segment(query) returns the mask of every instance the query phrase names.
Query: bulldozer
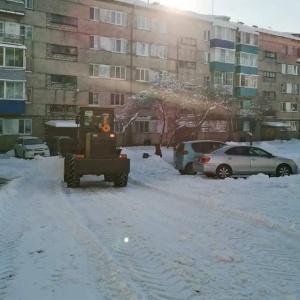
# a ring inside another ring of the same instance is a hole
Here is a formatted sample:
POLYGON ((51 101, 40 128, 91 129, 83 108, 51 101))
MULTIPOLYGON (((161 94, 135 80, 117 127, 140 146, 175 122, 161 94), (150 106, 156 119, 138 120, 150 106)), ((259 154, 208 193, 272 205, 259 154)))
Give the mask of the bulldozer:
POLYGON ((122 154, 121 149, 117 147, 116 135, 114 131, 114 108, 110 107, 88 106, 81 106, 75 120, 77 127, 77 139, 64 158, 64 180, 69 188, 76 188, 80 186, 81 177, 85 175, 104 175, 104 180, 108 182, 113 182, 115 187, 123 187, 127 186, 128 176, 130 169, 130 162, 126 154, 122 154))

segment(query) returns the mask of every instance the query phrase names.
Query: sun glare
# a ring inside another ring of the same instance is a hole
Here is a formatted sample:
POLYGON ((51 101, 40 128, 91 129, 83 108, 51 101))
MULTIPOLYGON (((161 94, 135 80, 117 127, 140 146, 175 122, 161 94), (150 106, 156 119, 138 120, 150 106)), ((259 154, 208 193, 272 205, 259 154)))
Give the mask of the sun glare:
POLYGON ((190 5, 189 1, 185 0, 164 0, 159 2, 161 3, 161 4, 169 6, 174 8, 186 10, 190 10, 190 5))

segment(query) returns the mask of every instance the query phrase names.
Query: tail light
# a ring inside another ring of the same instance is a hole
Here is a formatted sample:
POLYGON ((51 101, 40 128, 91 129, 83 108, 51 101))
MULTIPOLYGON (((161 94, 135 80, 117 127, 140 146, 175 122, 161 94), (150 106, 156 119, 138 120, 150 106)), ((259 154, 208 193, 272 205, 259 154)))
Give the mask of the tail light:
POLYGON ((182 155, 188 155, 188 151, 184 150, 183 152, 182 150, 182 155))
POLYGON ((208 163, 210 161, 210 157, 206 156, 203 156, 201 160, 202 163, 208 163))
POLYGON ((123 159, 127 159, 127 154, 121 154, 120 153, 119 158, 123 159))
POLYGON ((76 158, 84 158, 84 154, 76 154, 76 158))

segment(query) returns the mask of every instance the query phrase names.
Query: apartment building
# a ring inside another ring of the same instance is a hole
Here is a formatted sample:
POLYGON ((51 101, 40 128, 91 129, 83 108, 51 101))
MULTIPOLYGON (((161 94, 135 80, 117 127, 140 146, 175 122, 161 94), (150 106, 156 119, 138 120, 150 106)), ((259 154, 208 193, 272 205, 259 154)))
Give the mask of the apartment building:
MULTIPOLYGON (((279 132, 287 131, 288 137, 299 137, 299 117, 297 107, 299 78, 297 65, 299 37, 272 32, 238 23, 230 22, 230 18, 225 16, 207 16, 167 8, 156 3, 150 4, 141 1, 125 0, 112 1, 100 0, 81 1, 63 0, 23 0, 15 1, 5 0, 0 3, 0 57, 2 61, 0 68, 0 151, 10 150, 18 135, 31 134, 43 138, 48 135, 65 135, 74 136, 76 132, 75 116, 80 105, 114 106, 117 115, 122 113, 131 96, 149 88, 151 79, 173 76, 180 81, 211 84, 222 89, 234 99, 231 110, 215 110, 205 122, 197 138, 212 138, 222 140, 244 140, 250 130, 256 139, 278 137, 279 132), (265 100, 273 105, 274 109, 268 109, 260 119, 252 108, 265 100)), ((119 134, 119 145, 142 145, 147 139, 156 144, 163 125, 162 117, 157 110, 144 110, 129 127, 125 134, 119 134)), ((167 116, 166 137, 168 128, 179 117, 170 111, 167 116)), ((130 114, 116 123, 116 130, 120 133, 130 114)), ((188 137, 192 128, 185 128, 179 132, 179 139, 188 137)))

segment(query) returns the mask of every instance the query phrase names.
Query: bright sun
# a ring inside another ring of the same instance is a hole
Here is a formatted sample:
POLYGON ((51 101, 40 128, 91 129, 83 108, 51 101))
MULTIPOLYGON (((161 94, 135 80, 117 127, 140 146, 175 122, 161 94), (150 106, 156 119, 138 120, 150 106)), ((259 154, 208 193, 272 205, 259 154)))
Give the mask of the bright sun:
POLYGON ((165 5, 176 8, 181 9, 189 10, 191 7, 189 2, 191 1, 185 0, 160 0, 162 1, 157 1, 159 2, 164 5, 165 5))

